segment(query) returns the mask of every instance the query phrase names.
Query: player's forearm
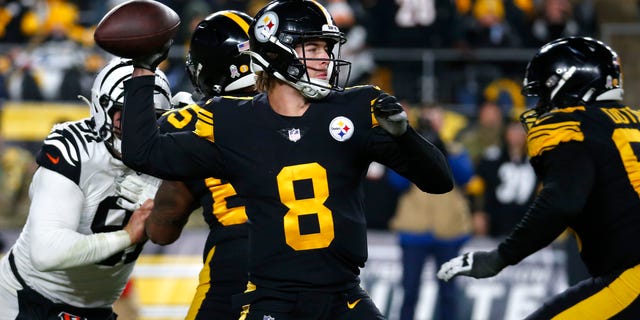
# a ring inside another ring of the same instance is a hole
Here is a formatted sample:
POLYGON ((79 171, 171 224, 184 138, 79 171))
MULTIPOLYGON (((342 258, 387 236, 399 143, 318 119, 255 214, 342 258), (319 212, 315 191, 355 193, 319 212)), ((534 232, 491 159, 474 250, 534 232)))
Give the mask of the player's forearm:
POLYGON ((194 199, 184 183, 176 181, 163 181, 159 188, 154 200, 155 204, 150 216, 146 221, 145 228, 147 235, 151 241, 157 244, 164 245, 172 243, 179 237, 184 226, 187 222, 189 217, 194 199))
POLYGON ((556 239, 582 211, 593 186, 595 177, 595 167, 578 144, 569 145, 567 144, 549 152, 539 165, 543 168, 545 173, 543 183, 543 187, 526 214, 511 235, 501 244, 499 249, 501 254, 509 264, 517 263, 529 255, 546 246, 556 239))
POLYGON ((166 245, 171 244, 177 240, 180 236, 186 221, 181 222, 173 221, 166 221, 148 220, 146 223, 145 228, 147 236, 153 243, 160 245, 166 245))
POLYGON ((31 256, 34 267, 40 271, 64 270, 64 269, 97 263, 125 249, 131 245, 131 241, 128 233, 123 230, 112 232, 87 235, 80 234, 70 230, 60 230, 56 231, 52 231, 42 235, 46 240, 34 245, 31 251, 31 256))
POLYGON ((151 174, 151 169, 152 165, 149 160, 149 144, 154 140, 158 133, 157 132, 155 114, 153 111, 154 103, 153 98, 155 82, 155 78, 149 75, 141 76, 139 76, 125 82, 125 101, 122 120, 122 149, 123 161, 126 165, 135 170, 151 174))
POLYGON ((179 210, 175 211, 173 208, 165 206, 161 208, 154 208, 150 216, 145 223, 145 231, 149 239, 154 243, 161 245, 167 245, 176 241, 180 236, 182 231, 188 220, 188 214, 183 214, 179 210))
POLYGON ((125 81, 125 99, 122 123, 122 144, 123 162, 130 168, 150 175, 169 180, 177 180, 205 178, 215 174, 222 175, 221 168, 223 163, 216 148, 209 142, 196 136, 190 132, 182 132, 169 135, 161 135, 158 130, 154 108, 153 99, 154 77, 141 76, 125 81))
POLYGON ((446 158, 442 152, 434 145, 415 132, 412 128, 409 128, 406 133, 396 139, 407 157, 408 178, 413 182, 422 190, 426 192, 438 194, 445 193, 451 191, 453 187, 453 177, 446 158))
POLYGON ((41 271, 57 270, 95 263, 123 250, 131 244, 130 238, 126 231, 120 231, 87 235, 79 233, 77 229, 81 219, 81 214, 84 201, 84 193, 72 181, 57 173, 41 167, 34 176, 30 190, 31 196, 30 218, 27 224, 27 231, 30 236, 30 255, 35 268, 41 271))
POLYGON ((535 202, 511 234, 499 245, 498 250, 503 259, 510 265, 515 265, 528 256, 547 246, 552 242, 566 229, 567 225, 566 217, 561 214, 551 213, 545 212, 542 204, 544 200, 537 198, 535 202))

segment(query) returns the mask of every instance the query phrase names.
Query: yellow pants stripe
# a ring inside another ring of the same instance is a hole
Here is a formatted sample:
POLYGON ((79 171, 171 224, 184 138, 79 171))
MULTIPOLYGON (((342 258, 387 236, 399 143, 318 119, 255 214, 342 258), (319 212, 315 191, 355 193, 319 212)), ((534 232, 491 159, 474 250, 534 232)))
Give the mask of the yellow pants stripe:
POLYGON ((199 275, 199 283, 191 305, 185 320, 194 320, 205 298, 207 293, 210 289, 211 285, 210 270, 210 263, 215 251, 215 245, 209 252, 203 267, 199 275))
POLYGON ((582 301, 554 317, 553 320, 590 319, 607 319, 612 317, 620 312, 630 305, 640 294, 640 264, 623 272, 620 276, 607 286, 592 296, 582 301))

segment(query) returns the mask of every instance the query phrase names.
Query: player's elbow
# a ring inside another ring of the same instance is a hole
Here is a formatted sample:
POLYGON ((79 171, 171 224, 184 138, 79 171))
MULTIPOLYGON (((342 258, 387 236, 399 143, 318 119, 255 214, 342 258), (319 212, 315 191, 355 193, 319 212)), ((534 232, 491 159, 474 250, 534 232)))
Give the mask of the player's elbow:
POLYGON ((169 245, 173 243, 178 239, 176 238, 157 237, 149 237, 150 241, 155 244, 163 246, 169 245))
POLYGON ((147 223, 145 226, 145 231, 147 236, 152 243, 159 245, 168 245, 174 243, 179 237, 181 233, 182 228, 154 225, 153 223, 147 223))
POLYGON ((30 259, 33 266, 37 271, 42 272, 46 272, 60 269, 62 262, 61 255, 52 254, 51 250, 34 250, 33 247, 30 253, 30 259))
POLYGON ((450 172, 441 172, 441 173, 429 175, 429 179, 427 179, 421 183, 416 183, 419 189, 425 192, 433 194, 442 194, 447 193, 453 190, 454 185, 454 181, 452 176, 450 172))
POLYGON ((144 159, 139 156, 136 155, 136 152, 128 150, 125 150, 123 147, 122 154, 122 162, 128 167, 136 171, 141 172, 145 172, 144 170, 145 166, 145 162, 144 159))
POLYGON ((149 240, 155 244, 163 246, 168 245, 173 243, 178 239, 179 235, 175 236, 168 235, 164 234, 164 235, 156 233, 151 232, 147 232, 147 236, 149 237, 149 240))

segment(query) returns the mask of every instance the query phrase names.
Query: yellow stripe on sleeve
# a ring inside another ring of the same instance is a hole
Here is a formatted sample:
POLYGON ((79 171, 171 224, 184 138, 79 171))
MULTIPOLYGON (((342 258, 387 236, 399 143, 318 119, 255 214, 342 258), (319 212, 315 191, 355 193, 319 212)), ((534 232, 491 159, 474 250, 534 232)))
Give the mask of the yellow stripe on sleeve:
POLYGON ((561 143, 572 141, 584 141, 584 135, 580 127, 580 122, 576 121, 565 121, 567 122, 553 123, 534 126, 529 133, 528 138, 528 152, 530 157, 534 157, 539 155, 546 151, 551 150, 561 143))
POLYGON ((206 139, 212 142, 215 142, 214 135, 214 131, 213 116, 212 112, 208 111, 202 108, 198 112, 198 119, 195 125, 194 133, 198 136, 206 139))

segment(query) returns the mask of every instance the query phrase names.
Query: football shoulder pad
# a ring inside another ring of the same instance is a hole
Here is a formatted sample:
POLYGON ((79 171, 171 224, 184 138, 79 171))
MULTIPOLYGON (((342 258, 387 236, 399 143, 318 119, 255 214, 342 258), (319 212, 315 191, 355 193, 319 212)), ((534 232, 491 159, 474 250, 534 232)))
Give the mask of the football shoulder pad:
POLYGON ((578 107, 556 109, 540 117, 531 128, 528 133, 527 139, 528 153, 531 158, 538 156, 545 152, 553 149, 562 143, 573 141, 584 142, 584 134, 581 127, 581 118, 579 115, 586 109, 582 106, 578 107))
POLYGON ((102 146, 102 141, 92 129, 90 119, 84 119, 79 121, 56 124, 43 142, 43 144, 36 156, 36 161, 38 165, 59 173, 78 184, 80 179, 83 158, 89 158, 92 151, 98 143, 102 146))

